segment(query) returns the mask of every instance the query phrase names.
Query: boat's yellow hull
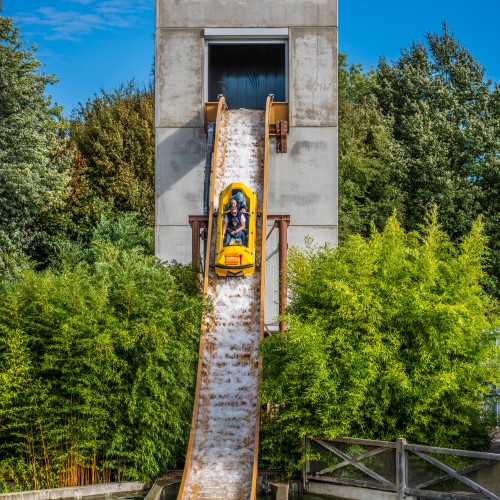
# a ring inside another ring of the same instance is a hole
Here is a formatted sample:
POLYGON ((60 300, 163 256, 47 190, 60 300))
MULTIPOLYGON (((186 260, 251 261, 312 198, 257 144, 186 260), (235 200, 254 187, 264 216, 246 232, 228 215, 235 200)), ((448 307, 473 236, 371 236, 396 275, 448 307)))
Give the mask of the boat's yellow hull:
POLYGON ((219 206, 217 224, 216 249, 215 258, 215 270, 218 276, 232 276, 241 275, 248 276, 254 273, 255 269, 255 251, 256 229, 256 193, 241 183, 232 183, 221 192, 219 199, 219 206), (227 210, 229 201, 231 197, 236 190, 240 190, 246 199, 247 211, 245 215, 247 220, 247 246, 239 244, 231 244, 224 247, 224 236, 223 231, 225 212, 227 210))

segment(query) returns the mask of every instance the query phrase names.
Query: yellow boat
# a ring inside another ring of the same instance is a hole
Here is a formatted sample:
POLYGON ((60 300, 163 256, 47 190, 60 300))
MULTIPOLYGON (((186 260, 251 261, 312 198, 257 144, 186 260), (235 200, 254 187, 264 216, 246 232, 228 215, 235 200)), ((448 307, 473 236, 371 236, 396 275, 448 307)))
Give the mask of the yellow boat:
POLYGON ((254 273, 255 267, 256 214, 257 202, 256 193, 241 183, 235 182, 226 187, 221 193, 219 199, 219 207, 217 223, 216 249, 215 258, 215 270, 218 276, 232 276, 241 275, 248 276, 254 273), (229 200, 237 191, 241 192, 246 201, 246 212, 243 212, 246 219, 247 245, 233 241, 228 245, 224 247, 224 236, 223 231, 225 215, 229 207, 229 200))

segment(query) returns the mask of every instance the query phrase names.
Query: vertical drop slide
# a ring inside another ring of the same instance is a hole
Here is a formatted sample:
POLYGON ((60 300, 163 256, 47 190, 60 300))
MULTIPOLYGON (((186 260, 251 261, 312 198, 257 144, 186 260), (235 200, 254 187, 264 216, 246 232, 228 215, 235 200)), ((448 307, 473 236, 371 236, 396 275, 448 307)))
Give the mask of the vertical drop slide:
POLYGON ((267 201, 267 169, 270 97, 265 111, 244 109, 226 110, 225 98, 221 96, 218 109, 212 169, 207 251, 205 262, 204 293, 214 307, 203 321, 196 389, 191 432, 186 462, 178 499, 192 500, 197 499, 254 500, 256 495, 259 423, 258 383, 260 370, 259 343, 263 335, 263 319, 267 201), (256 194, 255 272, 249 276, 219 277, 214 270, 218 215, 228 207, 219 207, 219 196, 230 184, 235 182, 244 184, 256 194))

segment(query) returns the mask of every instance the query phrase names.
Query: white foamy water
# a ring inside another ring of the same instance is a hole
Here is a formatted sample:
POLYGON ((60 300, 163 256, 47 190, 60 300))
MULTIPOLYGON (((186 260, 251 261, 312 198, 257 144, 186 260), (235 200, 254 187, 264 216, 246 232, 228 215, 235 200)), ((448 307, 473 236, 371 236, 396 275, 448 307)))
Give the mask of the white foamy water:
MULTIPOLYGON (((206 335, 196 428, 189 472, 184 490, 183 499, 250 499, 253 466, 255 429, 258 416, 258 358, 260 299, 260 274, 258 270, 250 277, 217 278, 212 267, 209 282, 209 293, 214 309, 206 335)), ((225 111, 219 137, 217 166, 215 186, 214 210, 218 209, 218 199, 221 191, 233 182, 241 182, 257 193, 258 212, 262 211, 263 152, 264 130, 264 111, 240 109, 225 111)), ((262 224, 258 219, 256 241, 260 244, 262 224)))

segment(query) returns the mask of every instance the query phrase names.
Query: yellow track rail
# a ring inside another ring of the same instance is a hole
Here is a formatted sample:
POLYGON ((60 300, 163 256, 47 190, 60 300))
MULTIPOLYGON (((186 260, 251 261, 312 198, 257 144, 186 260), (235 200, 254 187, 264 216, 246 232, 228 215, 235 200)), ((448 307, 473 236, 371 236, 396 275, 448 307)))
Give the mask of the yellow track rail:
MULTIPOLYGON (((210 197, 208 228, 205 263, 203 292, 205 299, 208 295, 210 264, 210 253, 212 245, 213 229, 213 217, 214 207, 213 202, 215 191, 216 168, 218 155, 218 148, 220 127, 220 123, 222 116, 222 111, 227 108, 225 98, 221 95, 217 110, 217 115, 215 128, 214 147, 212 162, 210 197)), ((204 314, 201 325, 201 334, 199 348, 199 357, 197 369, 197 375, 194 402, 190 435, 183 475, 178 495, 178 499, 184 498, 184 491, 191 463, 192 452, 196 433, 196 423, 198 414, 200 390, 202 381, 203 359, 203 354, 205 346, 206 318, 204 314)), ((218 279, 215 275, 214 280, 218 279)))
MULTIPOLYGON (((263 340, 264 332, 265 276, 266 272, 266 233, 267 211, 268 168, 269 144, 269 135, 272 99, 269 95, 266 100, 265 119, 264 148, 264 164, 262 193, 263 199, 262 208, 260 268, 261 275, 260 290, 261 290, 260 297, 259 342, 263 340)), ((256 500, 256 490, 258 474, 258 459, 259 445, 260 415, 257 415, 256 421, 254 441, 254 457, 253 468, 252 487, 250 499, 256 500)), ((262 372, 262 356, 259 355, 258 370, 260 379, 262 372)))
MULTIPOLYGON (((224 96, 221 96, 218 105, 215 129, 214 146, 214 150, 212 160, 212 166, 210 190, 209 217, 208 226, 207 244, 206 249, 204 279, 204 296, 206 297, 208 292, 210 268, 210 257, 211 245, 213 234, 213 219, 216 178, 217 173, 216 168, 218 157, 218 152, 219 136, 221 128, 220 125, 222 118, 222 111, 228 108, 227 107, 224 96)), ((202 322, 202 332, 205 328, 205 321, 202 322)))

